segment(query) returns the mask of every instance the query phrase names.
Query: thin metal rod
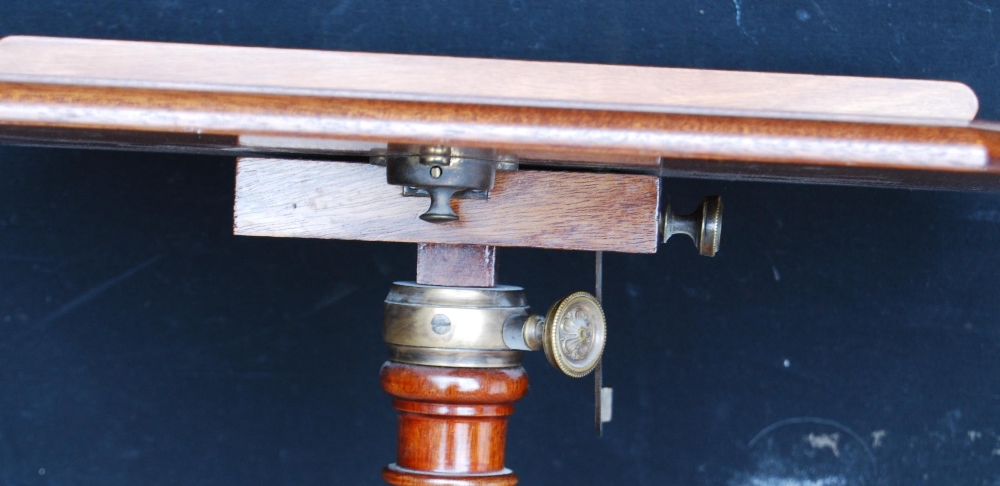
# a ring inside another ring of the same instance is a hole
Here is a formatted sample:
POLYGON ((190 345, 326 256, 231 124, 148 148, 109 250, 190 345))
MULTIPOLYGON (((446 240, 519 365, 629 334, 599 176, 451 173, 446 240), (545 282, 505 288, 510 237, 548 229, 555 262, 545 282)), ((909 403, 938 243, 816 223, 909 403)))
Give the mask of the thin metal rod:
MULTIPOLYGON (((595 380, 594 385, 595 413, 595 431, 598 437, 603 437, 602 404, 603 372, 603 359, 598 361, 594 373, 595 380)), ((599 251, 595 253, 595 296, 599 303, 603 304, 603 252, 599 251)))

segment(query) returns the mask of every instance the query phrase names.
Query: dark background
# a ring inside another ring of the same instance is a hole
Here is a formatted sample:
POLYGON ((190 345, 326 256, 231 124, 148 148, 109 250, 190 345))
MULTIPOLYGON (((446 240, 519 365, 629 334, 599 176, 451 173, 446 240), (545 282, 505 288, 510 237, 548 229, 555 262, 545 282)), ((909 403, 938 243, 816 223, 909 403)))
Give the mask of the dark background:
MULTIPOLYGON (((615 417, 602 440, 592 436, 591 381, 563 378, 537 354, 526 359, 533 386, 511 421, 507 462, 528 485, 588 484, 781 486, 892 485, 1000 485, 1000 258, 1000 195, 980 194, 666 179, 666 198, 688 211, 707 193, 723 194, 727 206, 721 253, 714 259, 699 257, 687 241, 670 241, 655 255, 606 255, 606 303, 612 331, 606 354, 606 381, 615 387, 615 417)), ((229 158, 5 147, 0 150, 0 484, 111 485, 377 484, 380 468, 394 457, 395 418, 376 378, 385 354, 379 335, 381 302, 391 281, 414 278, 413 245, 232 237, 233 160, 229 158)), ((755 0, 419 2, 361 1, 109 1, 1 0, 0 35, 31 34, 729 69, 959 80, 970 85, 981 99, 980 119, 1000 120, 1000 3, 995 1, 813 0, 786 2, 755 0)), ((591 253, 504 249, 499 252, 501 282, 522 285, 538 308, 569 292, 593 286, 591 253)))

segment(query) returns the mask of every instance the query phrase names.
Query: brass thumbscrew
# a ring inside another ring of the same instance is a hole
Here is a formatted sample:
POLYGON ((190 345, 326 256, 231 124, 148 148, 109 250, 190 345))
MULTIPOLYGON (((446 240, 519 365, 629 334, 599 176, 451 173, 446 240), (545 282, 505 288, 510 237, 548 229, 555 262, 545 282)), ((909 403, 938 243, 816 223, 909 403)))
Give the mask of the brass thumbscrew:
POLYGON ((580 378, 590 373, 597 365, 604 351, 607 333, 607 323, 601 304, 594 295, 584 292, 576 292, 554 303, 544 317, 540 315, 517 316, 505 322, 503 332, 505 342, 509 348, 520 350, 544 350, 549 363, 570 377, 580 378))
POLYGON ((685 234, 692 239, 700 254, 711 257, 715 255, 718 250, 721 232, 722 214, 723 204, 720 196, 706 196, 697 210, 689 215, 679 215, 673 212, 668 203, 662 218, 662 242, 666 242, 670 237, 676 234, 685 234))

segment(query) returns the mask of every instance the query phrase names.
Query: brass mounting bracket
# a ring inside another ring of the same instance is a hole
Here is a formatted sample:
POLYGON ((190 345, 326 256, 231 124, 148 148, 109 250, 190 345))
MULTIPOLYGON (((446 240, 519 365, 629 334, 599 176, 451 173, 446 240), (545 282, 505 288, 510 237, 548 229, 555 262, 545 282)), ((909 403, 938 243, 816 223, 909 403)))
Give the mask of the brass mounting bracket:
POLYGON ((442 146, 430 146, 390 144, 386 150, 372 151, 371 164, 385 166, 388 184, 403 186, 403 196, 431 197, 431 204, 428 210, 420 216, 422 220, 433 223, 446 223, 456 221, 460 218, 451 208, 451 198, 488 199, 489 191, 493 188, 496 170, 518 170, 517 158, 498 155, 496 150, 442 146))

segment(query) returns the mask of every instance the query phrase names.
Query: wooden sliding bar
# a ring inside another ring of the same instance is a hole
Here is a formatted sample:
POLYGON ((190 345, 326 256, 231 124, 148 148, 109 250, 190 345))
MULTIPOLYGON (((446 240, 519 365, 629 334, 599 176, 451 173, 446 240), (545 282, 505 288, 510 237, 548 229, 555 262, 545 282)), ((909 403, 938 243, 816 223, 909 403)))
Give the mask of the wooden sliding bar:
POLYGON ((495 185, 487 200, 455 199, 451 204, 461 220, 447 224, 430 224, 417 217, 428 208, 430 200, 425 197, 403 197, 401 187, 386 184, 385 168, 360 163, 244 158, 238 161, 235 195, 234 234, 250 236, 285 237, 506 246, 637 253, 655 253, 658 242, 659 177, 645 175, 522 170, 497 173, 495 185))

